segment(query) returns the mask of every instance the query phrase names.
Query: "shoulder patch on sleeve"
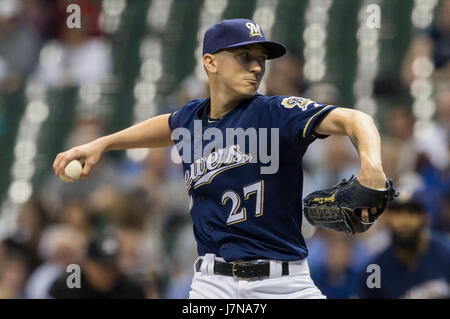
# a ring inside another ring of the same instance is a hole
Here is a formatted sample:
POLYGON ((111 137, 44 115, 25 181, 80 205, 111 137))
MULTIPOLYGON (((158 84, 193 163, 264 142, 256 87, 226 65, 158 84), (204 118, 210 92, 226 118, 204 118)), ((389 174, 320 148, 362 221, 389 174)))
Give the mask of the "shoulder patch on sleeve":
POLYGON ((297 107, 304 111, 306 111, 309 105, 312 103, 316 106, 320 105, 320 104, 313 101, 312 100, 300 97, 290 96, 292 97, 287 97, 282 100, 281 105, 285 107, 286 108, 291 109, 295 107, 297 107))

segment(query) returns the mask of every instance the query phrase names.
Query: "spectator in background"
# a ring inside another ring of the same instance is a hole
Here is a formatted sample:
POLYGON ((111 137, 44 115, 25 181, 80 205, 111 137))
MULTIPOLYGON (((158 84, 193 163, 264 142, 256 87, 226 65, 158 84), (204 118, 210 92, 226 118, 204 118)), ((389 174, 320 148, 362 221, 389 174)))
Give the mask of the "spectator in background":
MULTIPOLYGON (((390 143, 392 143, 397 152, 398 159, 395 170, 400 177, 406 173, 415 171, 415 167, 418 155, 413 140, 414 117, 410 108, 405 106, 396 106, 386 114, 386 120, 388 124, 388 132, 391 138, 390 143)), ((385 141, 389 141, 386 138, 385 141)))
MULTIPOLYGON (((447 88, 439 92, 437 96, 437 114, 436 116, 439 135, 441 136, 441 140, 445 142, 443 149, 446 149, 448 154, 450 154, 450 92, 447 88)), ((447 161, 447 165, 441 176, 443 180, 442 195, 445 203, 439 214, 439 219, 436 226, 436 229, 450 234, 450 163, 447 161)))
POLYGON ((381 271, 381 284, 379 288, 369 288, 366 283, 368 274, 364 270, 360 281, 359 298, 386 298, 390 299, 403 298, 450 298, 450 251, 448 245, 448 238, 437 236, 430 232, 427 213, 424 205, 417 192, 400 191, 400 197, 391 203, 388 210, 383 216, 390 230, 391 236, 391 245, 367 264, 378 264, 381 271))
POLYGON ((69 202, 63 207, 58 219, 60 223, 69 225, 82 235, 85 240, 91 237, 93 230, 93 226, 91 223, 91 216, 89 211, 85 202, 76 199, 69 202))
POLYGON ((118 267, 126 274, 132 276, 142 276, 146 271, 151 270, 151 266, 147 265, 145 270, 140 268, 140 259, 145 253, 142 249, 146 228, 146 222, 152 212, 148 202, 147 194, 139 189, 133 189, 127 192, 122 192, 106 187, 101 187, 94 192, 89 200, 89 204, 93 221, 96 225, 97 231, 110 227, 117 229, 117 238, 119 246, 118 267))
POLYGON ((183 80, 175 90, 164 98, 163 102, 159 106, 159 113, 172 112, 178 109, 179 106, 185 104, 189 101, 198 97, 205 98, 209 96, 209 89, 207 80, 199 78, 193 73, 183 80))
POLYGON ((382 139, 381 143, 381 147, 382 163, 386 176, 388 176, 393 180, 398 181, 399 179, 397 168, 398 159, 398 155, 397 143, 391 139, 382 139))
POLYGON ((93 238, 88 245, 87 255, 81 266, 81 273, 80 288, 69 288, 67 285, 68 274, 64 274, 57 279, 52 285, 50 289, 50 296, 57 299, 140 299, 145 298, 145 293, 143 287, 123 273, 118 267, 119 245, 117 238, 113 235, 105 233, 93 238))
POLYGON ((315 101, 319 100, 326 104, 336 105, 341 98, 339 91, 335 85, 330 83, 322 82, 317 82, 319 83, 314 83, 308 86, 305 95, 306 96, 315 101))
POLYGON ((436 120, 438 127, 439 140, 442 141, 442 145, 446 145, 447 154, 449 152, 450 142, 449 144, 450 138, 450 91, 447 86, 447 88, 440 91, 437 94, 436 100, 437 108, 436 120))
POLYGON ((435 227, 438 221, 438 217, 443 207, 445 198, 443 193, 445 181, 444 173, 448 166, 449 154, 447 147, 441 147, 447 144, 446 139, 439 131, 443 131, 438 128, 434 128, 428 132, 424 132, 419 135, 414 135, 414 128, 415 120, 410 108, 405 106, 393 108, 387 115, 388 128, 391 138, 385 139, 383 143, 392 144, 397 153, 395 156, 397 160, 395 170, 397 178, 397 185, 405 186, 412 183, 417 185, 422 184, 428 189, 428 194, 429 200, 425 204, 430 214, 430 223, 431 227, 435 227))
POLYGON ((126 274, 130 276, 134 276, 139 274, 138 266, 139 256, 139 249, 141 245, 143 237, 141 229, 137 227, 124 227, 118 231, 118 238, 120 251, 118 263, 121 270, 126 274))
MULTIPOLYGON (((359 168, 359 162, 356 151, 348 138, 336 136, 331 136, 322 143, 314 143, 309 146, 309 150, 303 159, 303 163, 305 178, 304 188, 303 193, 307 194, 315 190, 327 187, 335 184, 343 178, 348 178, 353 174, 357 175, 359 168)), ((329 83, 314 83, 307 88, 306 95, 313 100, 319 100, 327 104, 336 104, 340 97, 337 88, 333 85, 329 83)))
POLYGON ((107 80, 111 74, 112 64, 112 60, 109 44, 100 35, 98 25, 98 21, 100 9, 97 2, 89 1, 74 1, 60 0, 59 3, 56 25, 58 38, 53 42, 48 43, 42 50, 40 57, 40 61, 37 72, 37 77, 45 84, 52 87, 56 87, 79 86, 91 83, 100 83, 107 80), (81 28, 77 28, 69 29, 66 24, 67 13, 65 8, 70 4, 78 4, 81 9, 81 28))
POLYGON ((330 299, 345 299, 350 297, 353 293, 357 283, 357 270, 354 266, 354 256, 355 250, 353 246, 352 238, 342 233, 326 231, 328 232, 324 233, 328 246, 327 252, 323 263, 310 268, 311 273, 311 277, 319 289, 330 299))
POLYGON ((33 34, 33 37, 38 39, 39 42, 43 42, 55 36, 52 29, 52 22, 55 17, 57 5, 57 1, 41 0, 16 0, 16 2, 21 3, 22 7, 21 13, 19 19, 22 24, 27 26, 33 34))
POLYGON ((441 0, 438 6, 436 19, 434 24, 433 24, 429 33, 432 43, 432 55, 436 72, 436 78, 439 80, 450 81, 450 18, 449 20, 450 12, 450 0, 441 0))
POLYGON ((303 80, 302 63, 295 55, 288 53, 279 59, 274 61, 266 82, 266 95, 276 95, 299 96, 303 96, 304 93, 307 87, 303 80))
POLYGON ((156 212, 160 214, 165 212, 170 205, 172 200, 176 200, 176 198, 169 196, 168 189, 168 182, 165 177, 166 169, 168 158, 165 149, 156 149, 151 151, 150 149, 147 157, 144 162, 144 166, 137 182, 138 187, 145 189, 153 205, 156 212))
POLYGON ((194 236, 192 232, 192 224, 190 221, 186 221, 184 225, 180 229, 174 239, 171 260, 172 260, 170 269, 169 280, 165 293, 164 298, 173 299, 188 299, 193 273, 192 265, 198 257, 197 252, 197 248, 194 236))
POLYGON ((42 236, 39 247, 39 251, 41 256, 44 261, 30 276, 25 287, 25 297, 33 299, 44 299, 49 298, 49 289, 54 280, 61 275, 69 264, 80 263, 85 245, 84 236, 71 225, 57 224, 46 229, 42 236))
MULTIPOLYGON (((89 199, 88 203, 91 216, 92 228, 100 230, 111 225, 118 230, 118 238, 120 250, 118 263, 120 268, 124 273, 135 277, 139 277, 139 280, 146 280, 149 289, 154 289, 157 285, 153 279, 161 274, 161 258, 162 242, 161 229, 163 221, 161 215, 156 211, 148 197, 149 196, 140 189, 132 188, 132 191, 122 192, 110 187, 100 187, 93 192, 89 199)), ((152 290, 148 295, 155 296, 158 292, 152 290)))
POLYGON ((450 155, 450 89, 442 87, 444 88, 437 92, 436 103, 437 101, 437 107, 436 122, 437 126, 436 133, 436 143, 439 143, 441 152, 447 154, 447 159, 445 165, 439 173, 439 176, 442 182, 439 188, 441 193, 440 196, 444 203, 439 211, 439 215, 435 224, 434 227, 439 230, 450 234, 450 155))
POLYGON ((38 54, 38 42, 26 24, 21 23, 19 18, 21 14, 21 2, 16 0, 0 0, 0 92, 10 93, 16 91, 19 87, 25 76, 27 76, 32 70, 38 54))
POLYGON ((322 143, 323 145, 315 147, 313 143, 310 147, 311 153, 304 158, 305 178, 304 194, 308 194, 314 190, 334 185, 344 178, 349 178, 353 175, 357 175, 359 168, 359 163, 356 151, 347 137, 335 136, 331 136, 322 143))
MULTIPOLYGON (((185 191, 185 187, 180 179, 171 180, 167 177, 168 171, 168 166, 170 165, 171 159, 166 149, 151 149, 144 163, 143 169, 138 179, 135 184, 138 187, 146 191, 152 204, 154 212, 158 214, 166 215, 173 211, 180 210, 185 210, 189 204, 189 199, 185 191)), ((179 166, 174 169, 179 169, 179 166)))
MULTIPOLYGON (((123 185, 117 170, 117 163, 109 157, 105 157, 105 159, 101 165, 93 171, 93 178, 90 179, 80 180, 76 183, 66 183, 53 176, 49 178, 41 189, 41 198, 45 199, 46 204, 57 209, 56 210, 61 211, 64 205, 75 199, 82 201, 87 201, 90 196, 102 185, 109 185, 114 188, 120 189, 123 185)), ((75 119, 74 126, 70 133, 67 143, 68 147, 94 139, 102 135, 104 131, 103 122, 98 118, 83 115, 75 119)))
POLYGON ((436 230, 445 233, 450 236, 450 188, 448 187, 447 186, 444 196, 445 201, 442 210, 441 210, 437 224, 435 227, 436 230))
POLYGON ((326 185, 334 185, 342 179, 345 178, 349 178, 353 173, 356 177, 359 166, 356 150, 352 147, 348 138, 338 136, 328 141, 325 157, 326 165, 327 168, 326 185))
POLYGON ((415 120, 411 108, 407 106, 400 105, 393 108, 387 113, 385 119, 388 124, 388 131, 390 138, 386 138, 384 142, 391 145, 397 151, 397 160, 395 170, 399 178, 413 172, 421 173, 419 171, 421 161, 429 161, 433 157, 433 153, 436 147, 427 147, 427 145, 425 144, 437 146, 431 141, 425 141, 414 135, 414 130, 415 120))
POLYGON ((20 208, 18 218, 18 225, 14 234, 8 238, 6 238, 3 242, 4 247, 14 249, 21 252, 27 263, 27 267, 30 272, 34 270, 42 261, 38 253, 38 247, 43 231, 51 222, 49 219, 49 215, 47 211, 44 207, 40 199, 32 198, 20 208))
POLYGON ((177 99, 175 105, 177 106, 185 104, 194 98, 205 98, 209 96, 209 89, 207 81, 201 81, 195 76, 191 75, 184 80, 180 85, 179 89, 176 91, 177 99))
POLYGON ((0 259, 0 299, 15 299, 24 298, 24 286, 29 273, 28 262, 22 251, 12 248, 3 247, 2 250, 4 250, 0 259))
POLYGON ((421 70, 419 71, 418 64, 415 67, 413 62, 422 57, 429 58, 433 64, 434 69, 432 76, 436 84, 450 81, 450 19, 448 18, 450 13, 450 0, 441 0, 436 10, 436 19, 430 28, 424 32, 419 32, 413 35, 413 37, 404 59, 401 72, 402 83, 406 89, 408 88, 417 75, 416 71, 423 72, 425 64, 421 64, 421 70))
POLYGON ((165 255, 160 238, 160 228, 153 225, 147 221, 144 229, 140 234, 140 238, 139 245, 133 253, 137 259, 136 263, 135 274, 139 276, 139 281, 143 283, 147 299, 148 298, 160 298, 162 289, 163 279, 161 273, 165 270, 161 269, 167 265, 164 262, 165 255))
POLYGON ((428 130, 422 132, 414 136, 416 148, 420 152, 424 153, 433 166, 441 171, 445 170, 449 167, 450 161, 450 154, 448 146, 449 145, 450 115, 450 93, 449 86, 445 87, 447 88, 437 89, 435 101, 436 101, 436 125, 431 126, 428 130))
POLYGON ((119 229, 127 229, 140 231, 144 224, 144 220, 149 208, 147 201, 146 194, 134 189, 131 191, 125 192, 106 187, 99 187, 92 195, 89 199, 89 203, 92 216, 97 225, 97 230, 101 230, 109 225, 119 229))

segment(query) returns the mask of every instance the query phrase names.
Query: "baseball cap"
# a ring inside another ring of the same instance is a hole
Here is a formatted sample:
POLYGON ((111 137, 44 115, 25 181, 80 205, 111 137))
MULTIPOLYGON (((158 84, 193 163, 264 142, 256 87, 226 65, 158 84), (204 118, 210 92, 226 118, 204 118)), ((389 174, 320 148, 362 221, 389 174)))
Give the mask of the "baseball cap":
POLYGON ((223 49, 255 44, 260 44, 264 46, 268 53, 268 59, 272 59, 283 56, 287 50, 285 46, 279 42, 266 40, 263 32, 259 25, 253 21, 248 19, 233 19, 229 20, 224 20, 207 29, 204 36, 203 47, 203 55, 208 54, 213 54, 223 49))
POLYGON ((393 200, 389 205, 389 210, 394 211, 402 210, 406 210, 412 213, 415 212, 426 212, 427 209, 423 195, 419 190, 412 191, 407 189, 402 189, 398 197, 393 200))
POLYGON ((93 238, 89 243, 87 253, 87 257, 92 260, 102 264, 114 266, 117 264, 118 257, 119 251, 119 246, 117 240, 114 236, 110 235, 101 235, 93 238))

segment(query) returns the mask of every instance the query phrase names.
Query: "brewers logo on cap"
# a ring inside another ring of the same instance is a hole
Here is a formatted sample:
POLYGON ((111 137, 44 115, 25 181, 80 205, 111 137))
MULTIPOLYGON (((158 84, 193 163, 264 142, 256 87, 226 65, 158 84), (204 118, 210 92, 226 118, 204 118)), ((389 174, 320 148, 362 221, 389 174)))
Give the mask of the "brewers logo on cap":
POLYGON ((246 26, 250 31, 250 37, 258 36, 263 37, 262 33, 261 32, 260 26, 258 24, 250 22, 248 22, 247 21, 246 26))
POLYGON ((203 55, 208 54, 215 54, 221 50, 226 49, 254 44, 261 44, 266 50, 268 55, 266 59, 273 59, 281 56, 285 54, 287 50, 285 46, 279 42, 267 40, 261 27, 254 21, 247 19, 232 19, 221 21, 210 27, 205 33, 203 41, 203 55))

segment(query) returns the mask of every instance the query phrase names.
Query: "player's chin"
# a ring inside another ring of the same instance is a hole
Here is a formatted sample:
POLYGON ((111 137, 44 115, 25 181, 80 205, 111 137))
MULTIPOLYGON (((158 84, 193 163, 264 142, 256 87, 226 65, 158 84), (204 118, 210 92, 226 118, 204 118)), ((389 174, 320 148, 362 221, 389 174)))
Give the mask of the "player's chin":
POLYGON ((258 89, 259 85, 248 85, 244 87, 242 87, 242 89, 240 91, 241 94, 246 97, 251 97, 256 94, 256 93, 258 89))

